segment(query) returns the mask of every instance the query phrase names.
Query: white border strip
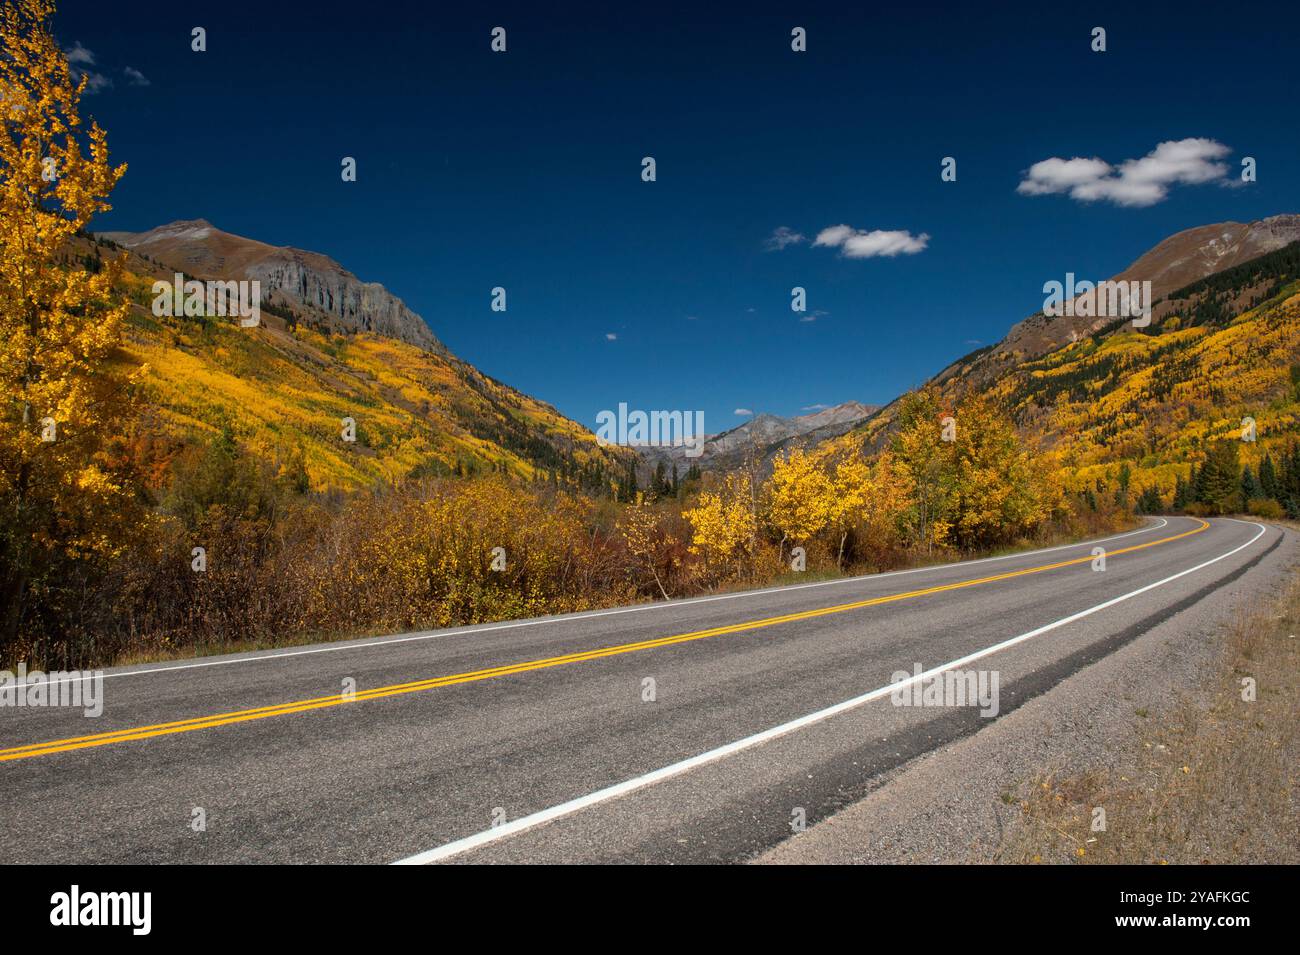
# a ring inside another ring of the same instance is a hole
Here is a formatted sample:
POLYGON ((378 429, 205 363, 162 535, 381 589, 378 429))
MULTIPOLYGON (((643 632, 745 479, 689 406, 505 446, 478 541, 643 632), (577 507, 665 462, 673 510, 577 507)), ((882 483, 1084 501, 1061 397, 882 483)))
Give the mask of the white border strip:
POLYGON ((1168 525, 1168 520, 1158 517, 1160 523, 1118 535, 1070 544, 967 561, 960 561, 904 570, 801 584, 794 584, 734 593, 672 601, 659 601, 627 607, 567 615, 541 617, 476 627, 447 629, 405 636, 385 637, 362 642, 353 640, 304 649, 273 652, 257 652, 253 655, 167 666, 102 673, 103 678, 126 677, 263 661, 321 653, 363 649, 441 638, 597 618, 606 616, 683 606, 699 603, 742 598, 777 592, 845 584, 1025 557, 1109 541, 1158 530, 1168 525))
POLYGON ((668 766, 478 833, 396 861, 393 865, 421 865, 447 859, 653 785, 820 722, 883 697, 899 689, 978 660, 1084 618, 1159 587, 1232 556, 1256 542, 1266 531, 1265 526, 1252 522, 1242 522, 1257 527, 1259 532, 1247 542, 1223 554, 1163 579, 999 643, 899 681, 668 766))

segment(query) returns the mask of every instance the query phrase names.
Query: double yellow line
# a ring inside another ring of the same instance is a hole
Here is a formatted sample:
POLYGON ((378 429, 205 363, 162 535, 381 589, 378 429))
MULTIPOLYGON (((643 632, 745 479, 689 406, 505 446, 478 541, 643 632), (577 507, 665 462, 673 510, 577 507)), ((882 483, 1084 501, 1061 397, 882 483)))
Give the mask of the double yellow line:
MULTIPOLYGON (((966 588, 1090 562, 1095 558, 1087 556, 984 577, 820 608, 653 639, 371 689, 357 692, 351 698, 340 694, 169 722, 32 744, 0 750, 0 762, 205 729, 467 683, 582 662, 748 631, 966 588)), ((1210 525, 1202 520, 1196 529, 1164 538, 1107 552, 1107 557, 1134 552, 1191 536, 1207 529, 1210 525)))

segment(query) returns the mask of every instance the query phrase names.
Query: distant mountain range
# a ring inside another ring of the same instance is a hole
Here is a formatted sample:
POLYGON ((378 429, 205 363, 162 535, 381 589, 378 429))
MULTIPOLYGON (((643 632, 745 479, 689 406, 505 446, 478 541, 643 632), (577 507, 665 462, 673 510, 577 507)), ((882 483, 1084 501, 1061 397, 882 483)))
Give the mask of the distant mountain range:
POLYGON ((845 433, 875 412, 878 408, 853 401, 848 401, 816 412, 787 418, 765 413, 756 414, 737 427, 707 438, 700 456, 692 458, 687 456, 685 447, 638 448, 647 468, 652 470, 662 461, 683 473, 695 463, 703 470, 737 468, 753 456, 761 465, 768 465, 777 454, 798 447, 809 447, 845 433))

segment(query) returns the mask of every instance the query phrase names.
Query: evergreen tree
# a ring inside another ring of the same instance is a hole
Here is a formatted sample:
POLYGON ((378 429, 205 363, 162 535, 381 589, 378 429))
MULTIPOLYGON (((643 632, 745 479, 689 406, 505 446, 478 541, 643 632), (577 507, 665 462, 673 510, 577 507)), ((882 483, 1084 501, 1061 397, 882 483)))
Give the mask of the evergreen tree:
POLYGON ((651 482, 650 489, 654 497, 662 497, 667 495, 671 490, 671 485, 667 478, 667 472, 666 463, 660 459, 655 469, 651 482))
POLYGON ((1260 466, 1259 477, 1259 483, 1264 496, 1275 500, 1279 499, 1279 491, 1275 468, 1270 454, 1266 454, 1260 466))
POLYGON ((1243 470, 1241 481, 1241 492, 1243 502, 1247 504, 1251 501, 1260 499, 1265 496, 1260 483, 1250 466, 1246 465, 1243 470))
POLYGON ((1237 441, 1225 440, 1217 442, 1208 455, 1200 471, 1196 500, 1207 507, 1211 513, 1222 514, 1239 509, 1241 501, 1241 471, 1238 461, 1239 449, 1237 441))
POLYGON ((1128 462, 1123 462, 1120 468, 1118 476, 1118 488, 1115 495, 1115 503, 1123 509, 1128 509, 1130 483, 1131 479, 1131 469, 1128 462))
POLYGON ((1158 513, 1164 509, 1163 502, 1158 489, 1154 484, 1143 490, 1138 499, 1136 507, 1137 512, 1143 514, 1153 514, 1158 513))
POLYGON ((1184 480, 1181 475, 1177 475, 1175 489, 1171 509, 1178 512, 1184 511, 1189 501, 1189 485, 1184 480))

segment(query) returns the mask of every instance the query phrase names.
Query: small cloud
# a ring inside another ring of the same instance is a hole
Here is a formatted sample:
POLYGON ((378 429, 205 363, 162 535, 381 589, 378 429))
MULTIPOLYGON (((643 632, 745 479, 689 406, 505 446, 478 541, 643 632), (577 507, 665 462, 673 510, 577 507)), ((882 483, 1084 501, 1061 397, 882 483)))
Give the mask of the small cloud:
POLYGON ((829 312, 822 310, 813 310, 815 311, 803 313, 800 317, 801 322, 809 323, 817 321, 818 319, 829 315, 829 312))
POLYGON ((785 226, 780 226, 774 230, 772 234, 766 241, 765 246, 768 251, 781 251, 790 245, 806 242, 805 236, 785 226))
POLYGON ((848 258, 894 257, 901 254, 916 254, 927 247, 930 236, 925 233, 914 235, 904 230, 880 230, 864 231, 842 224, 823 229, 814 240, 814 246, 839 248, 842 255, 848 258))
POLYGON ((826 410, 833 406, 819 403, 814 405, 804 406, 801 410, 805 412, 818 412, 822 410, 826 410))
POLYGON ((1080 202, 1107 201, 1124 207, 1144 207, 1153 205, 1167 198, 1170 187, 1176 184, 1194 185, 1217 181, 1224 182, 1228 167, 1219 161, 1230 153, 1231 148, 1207 137, 1160 142, 1151 152, 1141 158, 1125 160, 1116 167, 1098 157, 1065 159, 1054 157, 1032 164, 1017 188, 1019 194, 1033 196, 1065 193, 1080 202))
POLYGON ((973 339, 968 339, 964 341, 964 345, 971 346, 979 346, 983 344, 981 340, 973 339))
POLYGON ((91 94, 98 93, 105 89, 112 87, 112 81, 107 77, 98 73, 91 72, 87 74, 87 80, 86 91, 91 94))
POLYGON ((733 413, 738 416, 752 416, 754 412, 750 409, 742 408, 736 408, 733 413))
POLYGON ((72 47, 64 50, 69 66, 69 71, 73 79, 79 82, 84 76, 86 80, 86 92, 91 94, 99 92, 112 86, 112 81, 106 76, 87 68, 95 65, 96 57, 94 53, 82 45, 80 41, 76 41, 72 47))
POLYGON ((69 64, 84 65, 90 66, 95 64, 96 61, 94 53, 82 45, 80 41, 75 41, 73 47, 64 50, 69 64))
POLYGON ((606 341, 616 341, 618 336, 614 333, 610 332, 605 334, 606 341))
POLYGON ((150 82, 140 71, 127 65, 123 70, 124 75, 126 76, 130 84, 134 86, 149 86, 150 82))

